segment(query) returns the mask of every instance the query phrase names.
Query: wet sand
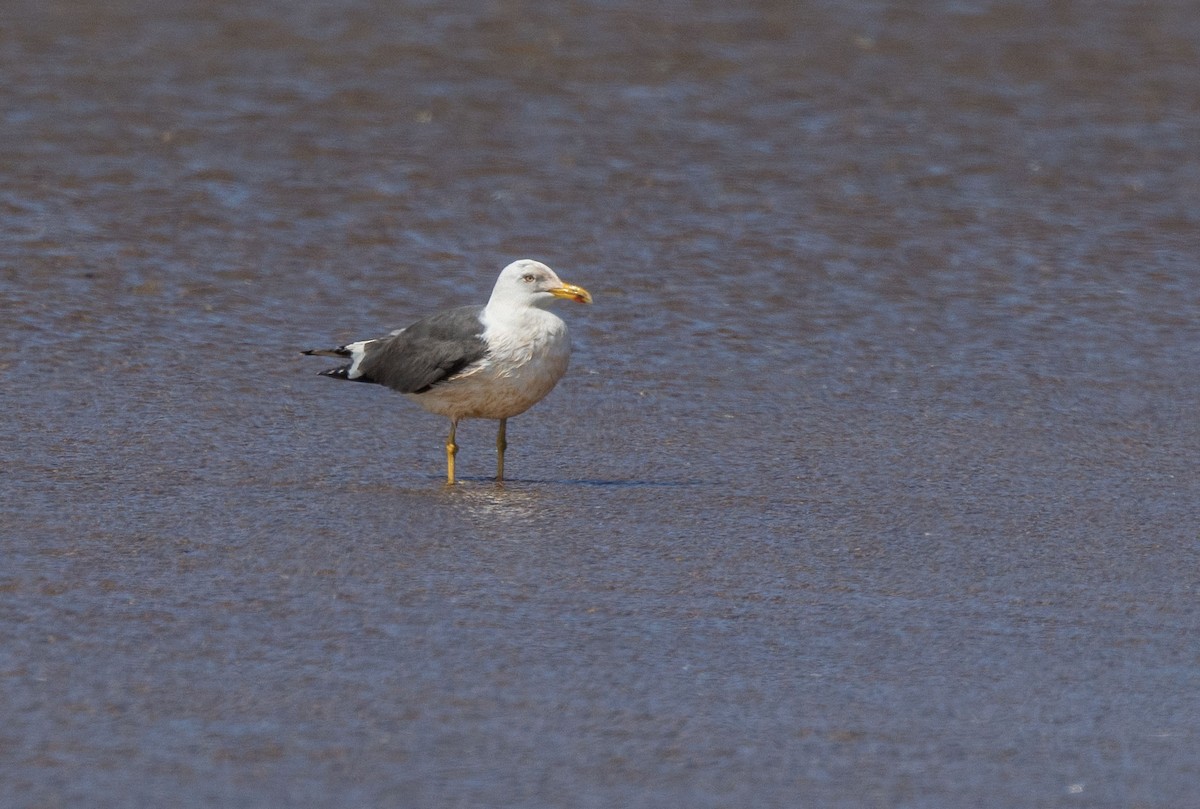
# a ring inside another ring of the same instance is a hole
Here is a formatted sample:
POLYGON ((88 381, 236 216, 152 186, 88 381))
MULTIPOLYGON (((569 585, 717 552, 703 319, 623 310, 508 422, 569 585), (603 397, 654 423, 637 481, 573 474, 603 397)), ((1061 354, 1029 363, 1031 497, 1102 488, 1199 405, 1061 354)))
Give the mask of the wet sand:
POLYGON ((73 3, 17 1, 1 34, 0 330, 5 418, 0 423, 0 805, 19 807, 243 806, 632 807, 1183 807, 1197 786, 1200 375, 1200 22, 1187 2, 838 4, 596 3, 73 3), (594 307, 559 306, 576 341, 571 371, 552 395, 509 425, 508 484, 492 484, 494 425, 468 422, 459 430, 461 487, 443 487, 445 422, 376 386, 333 384, 298 350, 383 332, 440 307, 484 301, 500 266, 525 255, 543 260, 595 295, 594 307))

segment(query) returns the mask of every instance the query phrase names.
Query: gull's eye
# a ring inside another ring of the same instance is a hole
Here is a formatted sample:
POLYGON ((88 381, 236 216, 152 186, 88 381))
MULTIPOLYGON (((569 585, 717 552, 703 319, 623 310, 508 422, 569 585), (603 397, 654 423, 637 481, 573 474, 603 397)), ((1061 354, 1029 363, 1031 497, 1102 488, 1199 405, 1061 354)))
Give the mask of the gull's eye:
POLYGON ((535 280, 535 276, 532 274, 525 274, 521 279, 526 283, 531 283, 535 280))

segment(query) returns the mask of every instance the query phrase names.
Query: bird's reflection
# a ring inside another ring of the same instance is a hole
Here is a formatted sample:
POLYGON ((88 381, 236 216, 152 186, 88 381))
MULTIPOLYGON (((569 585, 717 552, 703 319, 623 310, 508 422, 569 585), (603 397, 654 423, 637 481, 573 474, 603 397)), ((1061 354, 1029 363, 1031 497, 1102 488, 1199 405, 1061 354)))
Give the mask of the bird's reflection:
POLYGON ((547 493, 542 489, 509 483, 498 485, 491 479, 460 479, 459 485, 444 488, 443 498, 453 504, 462 512, 491 527, 522 527, 538 521, 547 501, 547 493))

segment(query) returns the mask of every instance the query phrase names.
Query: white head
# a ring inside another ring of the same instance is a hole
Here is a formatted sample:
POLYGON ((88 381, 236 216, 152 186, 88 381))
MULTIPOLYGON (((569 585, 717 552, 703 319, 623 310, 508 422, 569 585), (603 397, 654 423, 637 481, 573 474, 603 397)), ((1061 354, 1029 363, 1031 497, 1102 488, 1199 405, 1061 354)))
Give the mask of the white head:
POLYGON ((581 287, 562 282, 554 271, 543 263, 528 259, 521 259, 507 266, 500 274, 493 289, 489 305, 545 307, 558 298, 568 299, 583 303, 591 303, 591 294, 581 287))

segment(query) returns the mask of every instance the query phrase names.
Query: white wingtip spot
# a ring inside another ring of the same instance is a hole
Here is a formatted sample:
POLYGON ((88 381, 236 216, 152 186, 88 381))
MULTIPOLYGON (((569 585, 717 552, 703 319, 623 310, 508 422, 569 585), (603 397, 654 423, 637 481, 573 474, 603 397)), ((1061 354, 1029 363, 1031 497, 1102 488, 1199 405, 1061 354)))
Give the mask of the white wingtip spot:
POLYGON ((359 367, 367 352, 367 346, 375 340, 368 340, 349 344, 345 347, 351 351, 351 363, 347 371, 347 378, 351 379, 355 379, 361 376, 362 372, 359 367))

